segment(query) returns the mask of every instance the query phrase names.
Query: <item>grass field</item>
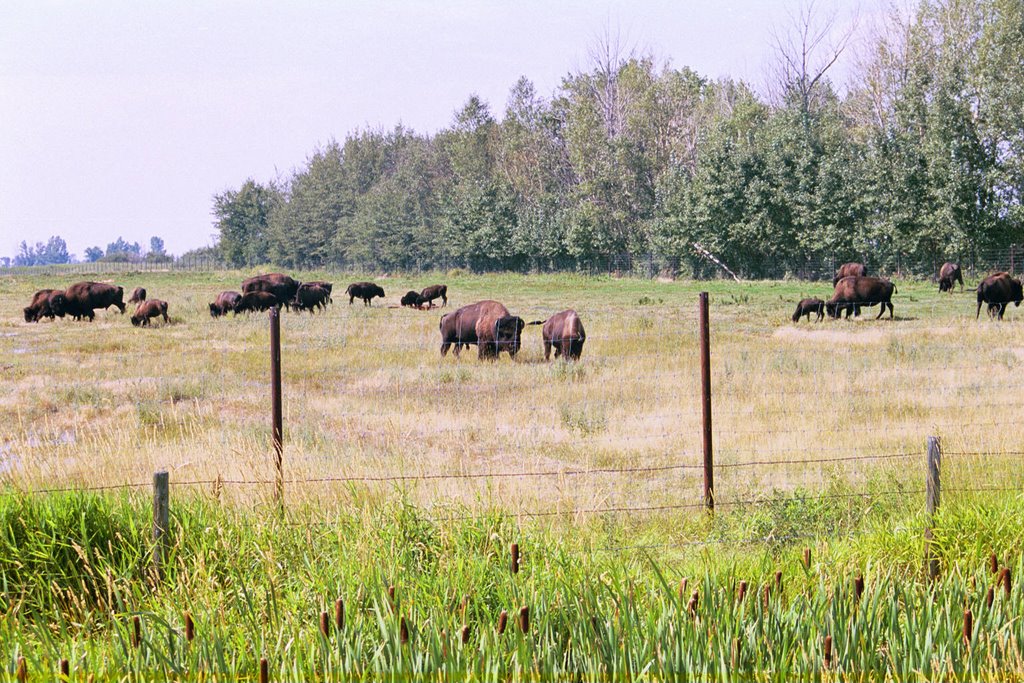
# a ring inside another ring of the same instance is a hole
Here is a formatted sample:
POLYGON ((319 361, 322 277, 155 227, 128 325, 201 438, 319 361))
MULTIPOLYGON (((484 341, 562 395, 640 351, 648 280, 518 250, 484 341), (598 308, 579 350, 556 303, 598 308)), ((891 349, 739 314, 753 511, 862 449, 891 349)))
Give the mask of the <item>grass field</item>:
MULTIPOLYGON (((964 651, 959 639, 964 605, 983 602, 992 579, 983 568, 991 551, 1021 577, 1021 441, 1016 431, 1024 347, 1024 312, 1010 308, 1003 323, 974 319, 973 291, 941 296, 930 282, 898 282, 895 321, 864 319, 793 324, 789 319, 798 298, 829 294, 829 283, 666 282, 567 276, 438 276, 377 278, 393 304, 406 291, 444 280, 453 308, 483 298, 496 298, 529 321, 573 306, 586 324, 588 338, 581 363, 543 362, 539 328, 526 328, 521 355, 493 363, 439 356, 438 312, 352 305, 339 293, 326 315, 282 314, 286 515, 279 519, 271 502, 275 475, 270 440, 268 325, 266 315, 212 320, 205 305, 251 273, 167 274, 117 275, 126 292, 138 284, 170 303, 171 325, 140 329, 112 311, 92 322, 23 323, 20 311, 37 288, 71 284, 51 278, 0 278, 0 515, 4 536, 0 543, 0 652, 10 677, 22 652, 36 671, 64 656, 105 677, 253 676, 260 655, 269 657, 276 680, 315 677, 621 678, 665 678, 684 670, 696 678, 782 679, 792 675, 850 678, 1000 678, 1024 675, 1019 653, 1022 601, 1018 590, 996 608, 974 610, 980 641, 964 651), (711 520, 700 509, 701 473, 697 292, 710 291, 717 515, 711 520), (944 573, 934 601, 921 575, 925 438, 943 439, 943 505, 936 532, 944 573), (175 546, 173 568, 163 581, 147 575, 147 490, 156 469, 171 471, 175 546), (785 591, 775 602, 733 605, 737 581, 771 582, 777 567, 785 573, 785 591), (340 596, 353 610, 342 641, 322 639, 315 620, 340 596), (533 611, 531 633, 497 639, 492 626, 502 608, 514 616, 524 603, 533 611), (183 646, 179 632, 186 608, 201 622, 202 645, 183 646), (868 576, 867 607, 852 609, 845 595, 856 572, 868 576), (145 617, 147 645, 135 651, 124 640, 131 614, 145 617), (507 572, 507 544, 521 542, 529 570, 513 578, 507 572), (28 493, 32 491, 140 484, 135 492, 28 493), (823 673, 823 636, 832 634, 841 664, 823 673), (394 615, 384 601, 391 583, 407 598, 394 615), (701 591, 698 619, 685 618, 693 585, 701 591), (413 626, 409 644, 397 643, 400 616, 413 626), (812 569, 798 563, 804 545, 815 550, 812 569), (471 626, 468 644, 454 641, 464 622, 471 626), (680 601, 677 583, 686 575, 691 586, 680 601), (466 618, 457 606, 466 593, 472 596, 466 618)), ((297 273, 298 279, 332 279, 340 293, 348 281, 326 273, 297 273)))

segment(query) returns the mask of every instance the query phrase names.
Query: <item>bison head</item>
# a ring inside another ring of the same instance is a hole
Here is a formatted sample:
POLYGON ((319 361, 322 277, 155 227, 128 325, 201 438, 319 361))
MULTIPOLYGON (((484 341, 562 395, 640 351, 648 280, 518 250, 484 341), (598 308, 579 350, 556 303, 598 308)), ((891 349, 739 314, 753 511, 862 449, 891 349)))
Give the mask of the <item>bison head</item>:
POLYGON ((25 322, 33 322, 36 320, 35 315, 35 310, 31 307, 26 307, 23 309, 25 322))
POLYGON ((56 316, 63 318, 66 312, 66 296, 62 293, 58 292, 51 295, 48 302, 51 312, 56 316))
POLYGON ((373 296, 383 298, 385 298, 385 292, 383 288, 374 284, 373 291, 373 296))
POLYGON ((133 314, 130 318, 132 325, 136 327, 140 325, 143 319, 143 316, 137 314, 133 314))
POLYGON ((219 306, 215 303, 210 303, 209 306, 211 317, 216 318, 221 314, 221 310, 219 306))
POLYGON ((508 315, 497 319, 495 323, 494 335, 496 350, 499 354, 502 350, 507 350, 510 356, 514 357, 518 351, 521 345, 521 333, 525 326, 523 319, 517 316, 508 315))
POLYGON ((1020 279, 1013 278, 1010 283, 1011 287, 1011 298, 1014 302, 1018 308, 1024 298, 1024 288, 1020 279))

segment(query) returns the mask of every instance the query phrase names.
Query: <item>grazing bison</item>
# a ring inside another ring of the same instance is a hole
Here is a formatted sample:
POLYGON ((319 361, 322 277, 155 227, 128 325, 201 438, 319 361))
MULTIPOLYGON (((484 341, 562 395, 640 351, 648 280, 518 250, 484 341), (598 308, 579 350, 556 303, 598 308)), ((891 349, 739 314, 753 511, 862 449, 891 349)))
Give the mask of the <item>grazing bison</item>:
POLYGON ((989 316, 996 315, 1002 320, 1008 303, 1012 302, 1018 307, 1024 299, 1021 280, 1011 277, 1009 273, 1001 272, 989 276, 979 283, 977 290, 977 306, 976 320, 980 315, 980 310, 983 303, 988 304, 989 316))
POLYGON ((939 274, 939 292, 949 291, 952 295, 954 282, 959 282, 961 292, 963 291, 964 283, 961 268, 958 264, 947 262, 941 267, 939 274))
POLYGON ((56 317, 64 317, 66 304, 64 290, 44 289, 36 292, 33 296, 29 306, 23 309, 25 322, 37 322, 44 317, 49 317, 52 321, 56 317))
POLYGON ((141 302, 130 319, 133 326, 148 326, 150 319, 162 316, 165 324, 170 322, 167 313, 168 306, 167 302, 156 299, 141 302))
POLYGON ((302 283, 299 288, 291 305, 298 310, 307 310, 312 314, 319 308, 325 309, 327 304, 330 300, 330 294, 328 290, 318 285, 314 285, 311 283, 302 283))
POLYGON ((328 282, 324 281, 312 281, 302 284, 306 285, 319 287, 326 290, 328 296, 327 303, 333 303, 332 295, 333 287, 333 283, 328 282))
POLYGON ((375 297, 385 298, 385 294, 384 289, 372 282, 360 282, 350 284, 345 292, 350 296, 350 306, 356 297, 363 300, 365 305, 369 306, 372 305, 371 300, 375 297))
POLYGON ((260 274, 242 282, 242 293, 261 292, 272 294, 278 301, 283 303, 287 309, 296 296, 300 283, 289 276, 280 273, 260 274))
POLYGON ((579 360, 586 337, 583 325, 577 313, 571 309, 567 309, 552 316, 543 322, 542 333, 545 360, 549 360, 551 348, 554 347, 556 358, 564 355, 568 360, 579 360))
POLYGON ((843 263, 838 270, 836 275, 833 280, 834 288, 843 277, 863 277, 867 275, 867 270, 865 265, 855 262, 843 263))
POLYGON ((792 317, 792 322, 798 322, 801 316, 806 316, 809 323, 811 313, 817 314, 815 322, 819 322, 823 319, 825 311, 825 302, 817 298, 807 298, 801 300, 798 304, 795 312, 792 317))
POLYGON ((65 292, 65 313, 72 316, 77 320, 87 316, 90 322, 94 320, 94 309, 105 309, 115 305, 122 315, 125 311, 125 305, 123 301, 123 287, 94 282, 80 282, 69 286, 65 292))
POLYGON ((871 277, 860 277, 854 276, 842 278, 837 284, 832 297, 825 305, 828 315, 833 318, 840 317, 845 307, 847 319, 853 314, 859 315, 860 306, 870 306, 881 304, 879 314, 876 319, 880 318, 888 306, 891 320, 895 316, 891 299, 892 295, 897 292, 895 285, 886 279, 871 277))
POLYGON ((400 302, 401 306, 406 307, 405 306, 419 308, 420 306, 420 293, 414 290, 410 290, 401 298, 400 302))
POLYGON ((422 306, 425 302, 429 307, 433 307, 433 300, 439 297, 443 300, 442 307, 447 306, 447 286, 443 284, 425 287, 419 295, 418 304, 422 306))
POLYGON ((211 317, 215 318, 226 315, 229 312, 233 311, 243 296, 239 292, 231 291, 222 291, 214 302, 209 304, 209 308, 211 317))
POLYGON ((128 301, 129 304, 134 303, 140 303, 146 300, 147 296, 146 288, 141 287, 134 288, 128 301))
POLYGON ((507 351, 511 358, 515 356, 521 346, 521 333, 525 325, 521 317, 510 315, 506 307, 497 301, 485 300, 462 307, 454 312, 442 316, 439 326, 441 337, 441 355, 445 356, 451 345, 455 346, 454 355, 458 356, 461 347, 476 344, 478 348, 478 358, 483 359, 488 358, 497 359, 501 351, 507 351))
POLYGON ((233 309, 236 314, 255 311, 264 311, 279 305, 279 299, 270 293, 261 291, 253 291, 242 294, 238 302, 233 309))

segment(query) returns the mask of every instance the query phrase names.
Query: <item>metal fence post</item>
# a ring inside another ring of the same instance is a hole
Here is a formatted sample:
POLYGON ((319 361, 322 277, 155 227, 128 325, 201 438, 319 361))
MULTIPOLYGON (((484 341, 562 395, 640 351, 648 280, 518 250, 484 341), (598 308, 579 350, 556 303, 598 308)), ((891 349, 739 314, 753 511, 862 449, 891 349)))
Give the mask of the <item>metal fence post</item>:
POLYGON ((926 556, 929 578, 934 579, 938 578, 939 572, 939 562, 934 552, 932 541, 933 536, 932 525, 933 517, 940 504, 940 476, 941 454, 940 438, 929 435, 927 439, 927 464, 926 501, 927 527, 925 533, 926 556))
POLYGON ((711 382, 708 296, 708 292, 700 292, 699 297, 699 334, 701 377, 701 393, 703 434, 704 500, 707 510, 713 512, 714 504, 712 426, 711 382))
POLYGON ((283 437, 281 369, 280 332, 280 306, 275 306, 270 309, 269 317, 270 323, 270 352, 272 407, 272 439, 275 456, 276 479, 275 484, 275 501, 283 507, 283 437))

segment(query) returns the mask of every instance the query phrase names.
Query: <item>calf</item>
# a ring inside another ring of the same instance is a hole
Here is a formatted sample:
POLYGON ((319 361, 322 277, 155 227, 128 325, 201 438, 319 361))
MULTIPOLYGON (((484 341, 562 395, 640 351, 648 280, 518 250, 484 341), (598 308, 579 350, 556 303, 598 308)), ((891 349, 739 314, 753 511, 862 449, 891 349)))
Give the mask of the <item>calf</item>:
POLYGON ((154 299, 141 302, 130 319, 133 326, 148 326, 150 319, 162 316, 165 324, 170 322, 167 314, 168 306, 167 302, 158 299, 154 299))
POLYGON ((330 299, 330 294, 328 290, 318 285, 313 285, 310 283, 302 283, 299 288, 291 305, 298 310, 307 310, 312 314, 319 308, 325 308, 330 299))
POLYGON ((571 309, 567 309, 552 316, 543 322, 542 332, 545 360, 549 360, 551 348, 554 348, 556 359, 561 356, 574 361, 580 359, 586 336, 583 325, 577 313, 571 309))
POLYGON ((256 311, 264 311, 279 305, 279 301, 277 297, 267 292, 259 291, 251 291, 243 294, 233 309, 236 314, 240 313, 256 311))
POLYGON ((364 305, 368 306, 372 305, 371 300, 376 297, 384 298, 385 294, 384 289, 372 282, 360 282, 350 284, 345 292, 350 296, 350 306, 356 297, 364 300, 364 305))
POLYGON ((442 307, 447 306, 447 286, 442 284, 426 287, 420 292, 418 300, 418 305, 422 306, 425 302, 429 307, 433 307, 433 300, 440 297, 442 300, 442 307))
POLYGON ((420 306, 420 293, 411 289, 401 298, 400 302, 401 306, 419 308, 420 306))
POLYGON ((209 304, 209 308, 211 317, 215 318, 226 315, 229 312, 234 311, 242 296, 239 292, 231 291, 224 291, 220 293, 215 301, 209 304))
POLYGON ((130 297, 127 303, 140 303, 146 300, 147 296, 146 288, 141 287, 136 287, 132 292, 130 297))
POLYGON ((792 317, 792 322, 798 322, 801 316, 806 316, 809 323, 811 313, 817 314, 815 322, 819 322, 824 318, 825 310, 825 302, 817 298, 804 298, 798 304, 796 310, 792 317))
POLYGON ((38 322, 42 317, 47 317, 52 320, 56 317, 64 318, 66 302, 63 290, 44 289, 36 292, 33 296, 29 306, 23 309, 25 322, 38 322))

